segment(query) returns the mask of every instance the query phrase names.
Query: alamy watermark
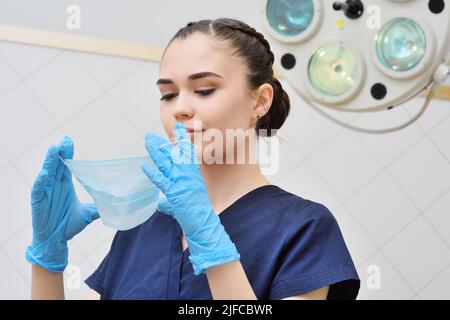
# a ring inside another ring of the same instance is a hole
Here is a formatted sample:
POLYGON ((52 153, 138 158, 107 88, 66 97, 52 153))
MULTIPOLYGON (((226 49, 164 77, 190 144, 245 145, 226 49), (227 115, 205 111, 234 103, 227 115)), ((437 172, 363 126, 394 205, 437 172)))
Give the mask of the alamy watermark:
MULTIPOLYGON (((257 135, 254 128, 250 128, 245 130, 241 128, 234 129, 228 128, 224 132, 216 128, 210 128, 203 130, 202 121, 194 121, 194 127, 188 130, 188 138, 177 141, 175 140, 167 144, 161 146, 160 149, 173 144, 177 147, 171 147, 170 153, 173 163, 182 164, 196 164, 203 163, 207 165, 218 164, 225 164, 223 165, 236 164, 240 165, 249 164, 258 164, 266 175, 276 174, 279 169, 280 156, 279 137, 276 130, 272 130, 272 135, 268 136, 268 130, 264 129, 259 129, 257 135)), ((180 135, 179 129, 174 129, 174 137, 180 135)))
POLYGON ((81 28, 81 8, 77 5, 69 5, 66 10, 66 12, 69 16, 67 18, 66 23, 66 27, 70 30, 80 30, 81 28))

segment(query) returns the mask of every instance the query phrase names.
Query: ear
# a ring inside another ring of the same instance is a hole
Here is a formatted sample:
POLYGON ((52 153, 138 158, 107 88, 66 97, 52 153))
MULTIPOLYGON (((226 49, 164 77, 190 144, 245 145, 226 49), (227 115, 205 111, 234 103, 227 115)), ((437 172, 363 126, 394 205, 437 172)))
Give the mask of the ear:
POLYGON ((253 117, 256 121, 259 118, 263 117, 269 110, 271 106, 273 98, 273 89, 272 85, 268 83, 263 83, 258 89, 256 95, 256 99, 255 97, 256 102, 253 109, 253 117))

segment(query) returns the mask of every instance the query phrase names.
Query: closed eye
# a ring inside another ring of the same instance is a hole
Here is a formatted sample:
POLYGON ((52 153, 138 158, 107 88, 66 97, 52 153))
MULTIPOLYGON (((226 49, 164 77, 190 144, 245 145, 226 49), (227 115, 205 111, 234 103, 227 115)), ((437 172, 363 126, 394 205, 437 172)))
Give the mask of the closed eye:
MULTIPOLYGON (((214 92, 215 90, 215 88, 211 88, 213 89, 201 90, 195 92, 203 96, 206 96, 214 92)), ((178 94, 173 93, 161 97, 160 100, 169 100, 176 96, 178 94)))

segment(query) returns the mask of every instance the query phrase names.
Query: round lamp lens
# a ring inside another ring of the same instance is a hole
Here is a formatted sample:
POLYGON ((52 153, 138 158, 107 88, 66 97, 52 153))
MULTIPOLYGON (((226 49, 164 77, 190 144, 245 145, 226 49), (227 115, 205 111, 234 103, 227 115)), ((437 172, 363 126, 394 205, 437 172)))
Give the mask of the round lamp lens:
POLYGON ((309 27, 313 19, 314 13, 314 5, 312 0, 268 0, 266 11, 268 21, 270 25, 275 31, 284 36, 295 36, 300 34, 309 27))
POLYGON ((424 56, 426 49, 426 37, 424 32, 420 26, 413 20, 406 18, 394 18, 383 25, 379 32, 377 34, 375 39, 376 53, 378 58, 385 67, 391 70, 401 72, 409 71, 418 65, 424 56))
POLYGON ((325 45, 314 52, 308 64, 308 78, 313 88, 320 94, 333 97, 343 95, 355 86, 358 68, 355 57, 351 50, 341 45, 325 45))

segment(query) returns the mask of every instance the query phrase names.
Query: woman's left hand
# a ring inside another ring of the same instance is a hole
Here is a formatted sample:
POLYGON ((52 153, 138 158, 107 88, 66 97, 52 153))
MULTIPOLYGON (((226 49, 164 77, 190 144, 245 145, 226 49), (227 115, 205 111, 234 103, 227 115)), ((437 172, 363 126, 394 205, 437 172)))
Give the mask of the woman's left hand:
POLYGON ((198 275, 204 272, 207 268, 235 260, 239 260, 240 256, 235 246, 224 229, 218 216, 213 209, 196 157, 195 150, 183 124, 177 122, 173 134, 178 146, 174 147, 166 140, 153 133, 147 133, 145 145, 157 168, 143 164, 142 169, 153 183, 161 190, 164 195, 158 203, 158 210, 171 216, 178 221, 189 245, 190 255, 190 260, 194 268, 194 274, 198 275))

